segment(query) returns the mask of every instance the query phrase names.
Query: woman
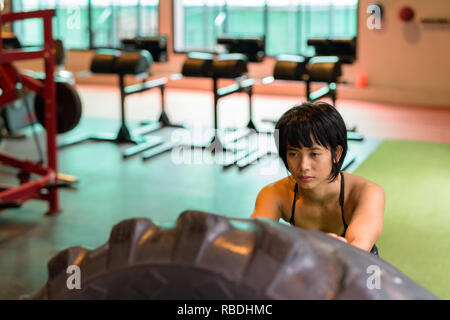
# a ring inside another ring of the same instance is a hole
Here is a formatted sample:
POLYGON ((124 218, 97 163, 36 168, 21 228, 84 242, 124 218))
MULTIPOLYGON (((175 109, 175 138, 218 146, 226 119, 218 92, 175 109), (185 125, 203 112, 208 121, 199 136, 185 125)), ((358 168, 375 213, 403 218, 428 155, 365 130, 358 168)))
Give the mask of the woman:
POLYGON ((375 244, 382 232, 385 197, 383 189, 373 182, 363 177, 340 171, 347 152, 347 135, 344 121, 335 108, 327 103, 304 103, 289 110, 280 118, 276 125, 278 136, 277 146, 279 154, 290 174, 289 176, 264 187, 257 196, 255 207, 252 217, 263 217, 272 219, 277 221, 281 218, 293 225, 312 230, 319 230, 361 249, 379 255, 375 244))

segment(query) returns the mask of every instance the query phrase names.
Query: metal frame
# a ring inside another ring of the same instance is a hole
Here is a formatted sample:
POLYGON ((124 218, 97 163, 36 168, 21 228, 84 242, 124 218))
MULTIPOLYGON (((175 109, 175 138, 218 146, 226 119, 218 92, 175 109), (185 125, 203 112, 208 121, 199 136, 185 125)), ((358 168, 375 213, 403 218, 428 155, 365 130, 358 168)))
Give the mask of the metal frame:
POLYGON ((55 46, 52 33, 52 19, 56 10, 40 10, 29 12, 9 13, 0 15, 0 25, 15 21, 36 18, 43 18, 44 32, 44 45, 43 49, 26 50, 22 49, 10 50, 3 50, 2 41, 0 37, 0 59, 1 85, 3 92, 0 98, 0 107, 18 98, 15 86, 18 79, 18 73, 11 63, 15 61, 41 58, 45 61, 45 78, 44 84, 26 75, 20 75, 23 86, 27 87, 43 97, 46 104, 45 111, 45 120, 47 151, 47 167, 40 162, 34 163, 29 160, 19 160, 5 153, 0 153, 0 163, 20 169, 19 178, 20 186, 0 186, 0 209, 18 207, 24 202, 31 199, 39 199, 47 201, 49 205, 48 215, 60 212, 57 184, 57 155, 56 136, 57 132, 56 93, 54 78, 55 62, 55 46), (29 181, 32 173, 42 176, 39 180, 29 181))
MULTIPOLYGON (((224 169, 240 164, 239 168, 242 169, 252 162, 245 160, 255 154, 260 154, 259 158, 270 153, 269 150, 259 150, 256 148, 248 150, 240 150, 237 146, 230 147, 230 145, 245 137, 255 133, 260 133, 253 122, 252 113, 252 107, 253 87, 255 80, 246 76, 235 78, 233 84, 220 88, 218 86, 219 77, 214 76, 209 77, 212 81, 212 87, 214 98, 213 108, 214 124, 214 134, 206 144, 195 144, 187 145, 179 142, 175 143, 167 143, 167 147, 161 146, 142 154, 143 160, 147 160, 162 152, 169 151, 175 147, 180 145, 211 150, 211 153, 220 152, 233 152, 233 157, 228 157, 228 161, 222 163, 224 169), (218 120, 218 105, 220 99, 232 94, 242 92, 247 93, 249 100, 249 121, 245 128, 239 129, 224 138, 219 135, 218 120)), ((180 73, 171 77, 174 80, 179 80, 183 77, 180 73)))

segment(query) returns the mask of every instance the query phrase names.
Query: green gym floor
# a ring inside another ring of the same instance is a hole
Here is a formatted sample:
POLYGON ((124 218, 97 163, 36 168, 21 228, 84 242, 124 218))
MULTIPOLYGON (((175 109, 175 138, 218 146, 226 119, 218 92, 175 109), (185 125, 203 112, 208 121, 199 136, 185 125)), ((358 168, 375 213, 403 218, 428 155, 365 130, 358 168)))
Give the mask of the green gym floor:
MULTIPOLYGON (((123 161, 120 151, 127 147, 108 143, 88 142, 61 150, 59 154, 60 172, 76 176, 79 180, 76 190, 60 190, 62 213, 52 217, 44 216, 48 205, 39 201, 29 201, 19 209, 11 209, 0 212, 0 299, 15 299, 24 294, 32 294, 47 281, 46 263, 57 252, 68 247, 80 245, 92 249, 104 243, 108 238, 112 226, 122 220, 133 217, 147 217, 160 224, 168 224, 174 221, 181 212, 187 209, 203 210, 231 217, 245 218, 250 216, 257 193, 265 185, 286 175, 286 171, 277 157, 269 156, 241 171, 234 168, 224 170, 218 164, 174 164, 170 152, 145 162, 138 156, 123 161)), ((367 139, 363 142, 350 142, 350 150, 358 159, 348 170, 373 180, 384 187, 387 198, 383 233, 378 242, 381 257, 440 298, 450 299, 450 277, 447 272, 450 267, 450 204, 449 200, 450 182, 450 109, 418 108, 349 101, 340 103, 339 110, 350 124, 356 124, 367 139)), ((117 131, 117 92, 113 87, 82 86, 80 90, 84 106, 84 117, 80 125, 66 136, 82 132, 117 131)), ((169 115, 174 122, 211 124, 211 97, 208 93, 168 89, 167 107, 169 115), (195 106, 186 110, 187 101, 195 101, 195 106)), ((297 101, 291 98, 267 97, 256 95, 255 105, 255 119, 274 118, 297 101)), ((22 140, 3 140, 0 150, 21 157, 38 159, 33 138, 22 140)), ((220 115, 222 127, 243 125, 234 116, 245 98, 238 95, 224 101, 220 115)), ((156 118, 159 109, 152 106, 144 109, 141 103, 129 102, 130 126, 135 127, 137 119, 156 118)), ((7 183, 13 181, 15 172, 0 166, 0 181, 7 183)), ((171 129, 166 129, 157 135, 170 136, 171 129)), ((151 93, 147 97, 157 101, 157 96, 151 93)), ((41 129, 40 134, 43 143, 44 135, 41 129)), ((30 131, 24 130, 29 137, 30 131)))

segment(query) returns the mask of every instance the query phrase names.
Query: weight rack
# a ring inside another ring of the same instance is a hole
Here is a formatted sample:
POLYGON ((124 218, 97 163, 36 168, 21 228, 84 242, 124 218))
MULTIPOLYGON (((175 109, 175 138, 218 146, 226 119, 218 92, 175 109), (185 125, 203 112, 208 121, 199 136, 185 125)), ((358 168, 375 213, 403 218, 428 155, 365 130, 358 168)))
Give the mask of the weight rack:
POLYGON ((0 209, 21 207, 22 203, 31 199, 40 199, 48 202, 49 208, 47 214, 51 215, 60 212, 57 171, 58 167, 57 160, 56 130, 57 126, 56 94, 54 77, 55 65, 55 45, 52 33, 52 19, 55 14, 55 10, 40 10, 36 11, 0 14, 0 25, 20 20, 41 18, 43 22, 44 48, 3 50, 3 44, 0 36, 0 87, 2 91, 0 98, 0 108, 20 97, 16 89, 16 83, 20 80, 24 86, 42 96, 45 102, 45 120, 47 151, 47 166, 40 162, 33 162, 29 160, 21 160, 0 151, 0 164, 10 166, 20 170, 18 176, 20 182, 19 186, 0 185, 0 209), (43 59, 45 64, 45 79, 43 83, 17 71, 13 66, 11 62, 30 59, 43 59), (38 174, 41 178, 31 181, 31 174, 38 174))

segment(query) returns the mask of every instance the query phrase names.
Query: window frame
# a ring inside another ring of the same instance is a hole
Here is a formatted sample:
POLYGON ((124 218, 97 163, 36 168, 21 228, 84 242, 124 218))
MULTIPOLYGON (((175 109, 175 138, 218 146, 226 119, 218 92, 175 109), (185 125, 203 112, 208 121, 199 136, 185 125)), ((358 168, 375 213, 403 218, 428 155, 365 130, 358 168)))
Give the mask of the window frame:
MULTIPOLYGON (((115 49, 120 49, 120 46, 107 46, 95 45, 94 42, 93 31, 93 11, 94 9, 91 0, 87 0, 87 4, 86 8, 87 12, 87 24, 88 28, 87 33, 87 38, 86 48, 74 47, 69 46, 65 46, 68 50, 79 51, 85 51, 94 50, 102 48, 115 49)), ((136 8, 136 17, 137 29, 135 37, 139 37, 142 36, 143 22, 141 17, 143 8, 142 1, 138 0, 136 5, 131 7, 136 8)), ((157 15, 158 20, 156 24, 156 31, 155 35, 159 35, 160 5, 160 1, 163 0, 158 0, 157 4, 154 8, 156 9, 157 15)), ((19 4, 15 1, 11 1, 10 12, 17 12, 16 9, 21 9, 22 3, 19 4)), ((58 8, 58 4, 55 8, 55 14, 53 22, 54 24, 58 25, 59 21, 57 17, 56 11, 58 8)), ((115 5, 112 1, 110 6, 113 10, 121 7, 121 5, 115 5)), ((15 27, 13 23, 11 27, 12 32, 15 32, 15 27)), ((38 7, 41 7, 42 1, 38 0, 38 7)), ((114 28, 112 28, 109 33, 115 34, 114 28)), ((60 32, 58 28, 58 33, 60 32)), ((61 35, 59 35, 62 39, 61 35)), ((54 30, 55 33, 55 27, 54 30)))
MULTIPOLYGON (((178 54, 187 54, 194 51, 184 50, 177 50, 175 43, 175 32, 176 28, 175 23, 175 11, 176 3, 182 0, 172 0, 172 22, 171 26, 172 30, 172 37, 171 41, 172 43, 173 53, 178 54)), ((263 18, 264 23, 263 30, 264 30, 262 35, 266 40, 266 47, 267 45, 267 37, 269 26, 269 8, 267 0, 265 0, 263 18)), ((359 31, 359 22, 360 16, 359 18, 360 6, 360 0, 355 0, 357 1, 355 10, 356 12, 356 31, 355 35, 356 43, 356 49, 358 45, 359 31)), ((214 54, 218 53, 214 50, 208 49, 202 49, 201 52, 214 54)), ((267 46, 266 51, 265 57, 275 57, 280 54, 271 55, 267 53, 267 46)), ((305 53, 296 53, 299 55, 303 55, 305 53)), ((356 51, 356 59, 357 57, 357 49, 356 51)), ((199 51, 201 50, 194 50, 199 51)))

